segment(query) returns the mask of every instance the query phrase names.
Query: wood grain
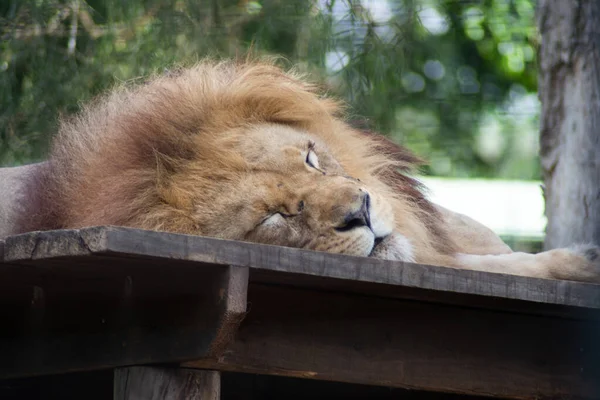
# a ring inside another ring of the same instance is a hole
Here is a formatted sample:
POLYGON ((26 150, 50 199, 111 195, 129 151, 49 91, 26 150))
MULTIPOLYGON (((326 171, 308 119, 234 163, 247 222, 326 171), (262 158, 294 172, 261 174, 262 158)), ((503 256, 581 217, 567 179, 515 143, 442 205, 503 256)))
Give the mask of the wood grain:
POLYGON ((146 231, 126 228, 106 227, 95 227, 78 230, 55 231, 25 234, 7 238, 4 261, 8 263, 30 264, 44 259, 43 264, 54 258, 97 255, 109 255, 124 258, 147 257, 167 261, 189 261, 210 264, 243 266, 251 269, 251 273, 263 271, 288 273, 347 282, 351 285, 358 283, 371 283, 397 286, 399 294, 405 288, 421 290, 431 301, 431 293, 469 295, 488 298, 517 300, 535 303, 594 309, 600 309, 600 286, 584 283, 523 277, 509 275, 414 264, 340 255, 274 246, 262 245, 194 236, 146 231))
POLYGON ((539 48, 539 98, 541 103, 540 124, 540 159, 542 170, 545 206, 547 222, 544 244, 545 249, 569 246, 575 243, 587 243, 600 244, 600 102, 600 38, 597 32, 598 15, 600 15, 600 2, 593 0, 539 0, 536 9, 540 35, 539 48))
POLYGON ((464 307, 452 307, 430 303, 372 298, 335 293, 253 284, 249 290, 250 312, 242 324, 234 342, 218 360, 200 360, 184 363, 185 367, 325 380, 431 391, 516 399, 600 398, 600 323, 591 321, 490 311, 464 307))
POLYGON ((262 374, 504 398, 600 398, 600 345, 600 286, 589 284, 538 279, 362 258, 201 237, 109 227, 34 233, 7 238, 0 273, 0 309, 9 325, 0 338, 0 376, 24 376, 155 363, 184 363, 185 367, 262 374))

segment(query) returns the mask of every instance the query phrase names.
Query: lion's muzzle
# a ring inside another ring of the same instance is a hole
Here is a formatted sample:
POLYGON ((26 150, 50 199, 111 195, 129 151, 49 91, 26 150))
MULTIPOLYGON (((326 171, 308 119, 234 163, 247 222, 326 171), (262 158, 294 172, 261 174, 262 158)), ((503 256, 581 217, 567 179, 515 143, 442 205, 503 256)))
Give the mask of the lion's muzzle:
POLYGON ((363 227, 367 227, 371 230, 370 209, 370 195, 366 192, 359 188, 360 192, 358 202, 359 206, 353 210, 351 210, 345 215, 343 223, 336 228, 336 230, 341 231, 347 231, 356 228, 363 227))

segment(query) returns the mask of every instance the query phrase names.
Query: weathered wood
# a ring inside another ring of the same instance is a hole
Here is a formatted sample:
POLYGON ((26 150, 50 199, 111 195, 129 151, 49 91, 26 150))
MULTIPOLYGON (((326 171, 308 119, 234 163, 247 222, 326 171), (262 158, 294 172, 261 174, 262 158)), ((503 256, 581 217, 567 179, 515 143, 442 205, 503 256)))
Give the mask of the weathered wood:
POLYGON ((300 377, 425 390, 511 398, 600 397, 599 346, 600 289, 597 285, 538 279, 361 258, 191 236, 106 227, 28 234, 7 238, 0 282, 0 305, 15 322, 0 340, 0 373, 16 376, 146 363, 187 361, 187 367, 300 377), (227 343, 245 311, 245 288, 250 280, 250 310, 233 343, 227 343), (226 310, 234 310, 232 320, 226 310))
POLYGON ((134 367, 115 369, 114 382, 114 400, 220 400, 220 373, 216 371, 207 371, 176 368, 134 367))
POLYGON ((32 255, 43 253, 50 258, 11 258, 12 264, 0 264, 0 313, 5 327, 0 334, 0 377, 5 378, 153 363, 174 362, 203 357, 216 357, 231 338, 246 311, 246 290, 248 271, 244 268, 198 263, 181 262, 173 265, 150 258, 106 257, 93 255, 86 246, 94 240, 86 242, 74 232, 66 231, 56 240, 50 235, 34 243, 34 249, 26 247, 33 242, 20 242, 21 247, 7 246, 8 253, 17 254, 30 251, 32 255), (61 254, 75 254, 71 257, 56 257, 61 254))
MULTIPOLYGON (((162 262, 189 261, 217 265, 232 265, 248 267, 255 272, 280 272, 284 275, 296 274, 303 277, 316 277, 331 281, 335 280, 342 291, 345 282, 352 286, 364 283, 384 284, 395 288, 396 296, 402 297, 404 291, 408 291, 411 298, 417 298, 422 294, 426 300, 433 300, 439 295, 445 303, 449 293, 468 297, 472 306, 477 306, 478 299, 495 298, 498 307, 502 307, 502 299, 522 300, 531 307, 536 303, 590 309, 600 309, 600 291, 598 285, 575 282, 541 279, 373 259, 274 246, 262 245, 194 236, 154 232, 126 228, 106 227, 95 227, 78 230, 54 231, 13 236, 6 239, 5 262, 24 264, 31 264, 39 260, 38 266, 48 266, 52 258, 57 259, 53 268, 62 269, 73 269, 71 258, 77 256, 106 255, 125 258, 148 257, 162 262)), ((109 273, 122 265, 112 267, 105 263, 96 268, 87 264, 85 270, 94 274, 109 273)), ((78 264, 76 268, 80 273, 82 269, 78 264)))
POLYGON ((538 23, 541 36, 539 56, 539 93, 542 106, 540 120, 540 156, 545 188, 546 214, 548 221, 544 245, 546 249, 569 246, 575 243, 593 243, 600 245, 600 39, 597 26, 600 15, 600 2, 596 0, 539 0, 537 9, 538 23))
POLYGON ((490 311, 463 307, 451 307, 431 303, 371 298, 324 292, 252 284, 249 290, 250 312, 242 324, 234 342, 218 360, 201 360, 185 363, 185 367, 307 378, 424 390, 519 399, 600 398, 600 342, 600 323, 592 321, 490 311))

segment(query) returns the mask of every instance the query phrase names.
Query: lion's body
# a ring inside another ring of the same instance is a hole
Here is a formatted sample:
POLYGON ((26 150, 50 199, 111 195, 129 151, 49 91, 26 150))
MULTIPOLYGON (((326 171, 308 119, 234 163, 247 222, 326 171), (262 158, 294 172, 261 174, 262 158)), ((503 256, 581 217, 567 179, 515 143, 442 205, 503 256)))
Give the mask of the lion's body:
POLYGON ((564 277, 568 279, 597 280, 599 267, 578 250, 558 250, 554 257, 513 253, 494 233, 472 220, 427 202, 417 182, 406 175, 419 162, 416 157, 378 136, 355 130, 341 120, 338 103, 315 94, 315 88, 296 76, 264 63, 205 62, 166 76, 155 77, 144 84, 116 90, 85 107, 77 117, 62 123, 47 164, 22 180, 20 203, 24 208, 10 215, 11 223, 0 234, 95 225, 118 225, 266 243, 356 255, 546 277, 564 277), (575 267, 544 264, 547 258, 571 262, 575 267))

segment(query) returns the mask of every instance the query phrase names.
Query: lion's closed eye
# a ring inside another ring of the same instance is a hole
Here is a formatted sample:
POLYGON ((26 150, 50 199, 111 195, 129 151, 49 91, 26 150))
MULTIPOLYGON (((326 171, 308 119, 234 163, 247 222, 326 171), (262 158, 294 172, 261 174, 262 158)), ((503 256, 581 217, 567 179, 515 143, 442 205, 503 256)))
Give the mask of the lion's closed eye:
POLYGON ((320 170, 319 158, 318 157, 314 150, 315 143, 311 141, 310 140, 308 147, 308 152, 305 161, 309 166, 315 169, 320 170))
POLYGON ((309 151, 306 158, 306 163, 310 166, 315 169, 320 169, 319 161, 318 157, 314 151, 313 150, 309 150, 309 151))
POLYGON ((290 212, 282 211, 278 211, 271 214, 267 216, 260 221, 257 226, 270 227, 280 226, 285 223, 285 220, 291 218, 298 216, 303 212, 305 206, 305 202, 301 199, 296 206, 297 207, 295 212, 291 211, 290 212))

